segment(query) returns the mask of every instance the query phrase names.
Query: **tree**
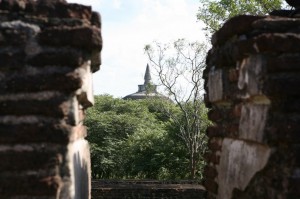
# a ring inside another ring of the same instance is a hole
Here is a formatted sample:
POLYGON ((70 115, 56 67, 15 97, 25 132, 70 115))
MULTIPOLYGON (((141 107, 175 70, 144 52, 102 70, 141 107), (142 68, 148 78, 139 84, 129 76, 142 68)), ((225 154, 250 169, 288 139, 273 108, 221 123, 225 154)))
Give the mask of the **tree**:
POLYGON ((283 5, 283 0, 209 0, 211 1, 204 0, 200 0, 200 6, 197 15, 198 20, 200 20, 204 22, 206 26, 206 30, 212 33, 219 29, 224 22, 228 19, 234 16, 242 14, 263 15, 267 14, 273 10, 278 9, 283 5))
MULTIPOLYGON (((185 169, 187 158, 187 153, 182 143, 178 142, 172 134, 174 126, 171 122, 169 117, 165 117, 160 110, 153 107, 153 103, 150 103, 146 100, 124 100, 107 95, 95 96, 95 105, 87 110, 87 116, 84 124, 88 127, 88 140, 91 146, 92 177, 95 179, 99 178, 104 179, 141 179, 145 178, 160 179, 181 179, 186 177, 189 169, 185 169)), ((170 108, 175 109, 179 109, 173 104, 170 108)))
POLYGON ((209 122, 206 115, 207 111, 203 103, 202 94, 203 96, 203 88, 202 73, 205 66, 204 59, 205 45, 198 42, 189 43, 183 39, 179 39, 173 43, 173 46, 156 43, 154 47, 150 45, 145 45, 145 51, 149 59, 151 64, 154 68, 158 77, 160 84, 164 87, 166 95, 172 100, 173 100, 179 109, 179 112, 175 112, 168 103, 161 103, 159 109, 164 110, 164 113, 169 116, 178 127, 178 131, 177 135, 183 140, 189 155, 189 162, 190 178, 195 179, 199 163, 202 159, 204 153, 206 149, 206 143, 205 130, 209 122))

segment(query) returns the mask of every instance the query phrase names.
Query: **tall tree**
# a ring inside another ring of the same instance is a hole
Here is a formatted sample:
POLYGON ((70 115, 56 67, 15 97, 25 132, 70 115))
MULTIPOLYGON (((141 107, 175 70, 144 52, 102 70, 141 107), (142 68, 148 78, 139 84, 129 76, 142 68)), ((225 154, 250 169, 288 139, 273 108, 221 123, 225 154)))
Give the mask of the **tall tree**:
POLYGON ((206 117, 206 109, 203 104, 203 88, 202 73, 205 65, 204 60, 205 45, 198 42, 188 42, 183 39, 179 39, 171 45, 155 43, 155 46, 147 45, 145 47, 145 51, 149 58, 151 64, 154 68, 158 77, 159 81, 164 88, 169 98, 174 101, 179 108, 179 113, 174 112, 167 103, 161 103, 160 109, 164 110, 165 114, 169 116, 178 127, 178 134, 185 144, 189 154, 189 162, 190 176, 193 180, 196 176, 198 165, 201 160, 206 147, 206 140, 204 131, 209 123, 206 117))
POLYGON ((283 0, 209 0, 211 1, 204 0, 200 0, 200 6, 197 15, 198 20, 200 20, 204 22, 206 26, 206 30, 212 33, 219 29, 222 24, 228 19, 234 16, 242 14, 265 15, 275 9, 280 9, 281 6, 283 6, 283 0))

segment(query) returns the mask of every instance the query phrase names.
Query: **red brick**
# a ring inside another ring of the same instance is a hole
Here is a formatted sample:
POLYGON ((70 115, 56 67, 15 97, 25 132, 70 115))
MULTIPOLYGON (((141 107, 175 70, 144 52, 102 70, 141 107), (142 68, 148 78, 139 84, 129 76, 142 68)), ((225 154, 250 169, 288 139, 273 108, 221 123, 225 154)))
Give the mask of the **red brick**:
POLYGON ((25 75, 21 73, 17 74, 13 74, 3 79, 0 85, 0 94, 11 92, 28 92, 47 91, 51 91, 58 90, 66 92, 71 92, 81 88, 82 84, 82 80, 77 73, 69 71, 69 73, 63 70, 59 71, 51 72, 37 75, 25 75))
POLYGON ((206 166, 204 170, 204 175, 205 179, 214 179, 218 174, 217 170, 215 170, 217 169, 210 166, 206 166))
POLYGON ((206 132, 208 137, 216 137, 223 136, 223 131, 219 126, 215 125, 213 126, 211 126, 207 128, 206 132))
POLYGON ((237 16, 230 19, 224 24, 222 28, 221 28, 213 35, 212 40, 213 45, 220 45, 224 43, 230 38, 235 35, 239 35, 244 34, 249 32, 254 28, 250 25, 255 21, 266 17, 262 16, 248 16, 244 15, 242 16, 237 16))
POLYGON ((58 151, 51 150, 53 151, 47 150, 44 146, 44 148, 36 149, 38 150, 33 152, 29 151, 31 152, 24 151, 26 152, 8 151, 2 152, 0 153, 0 157, 2 161, 0 165, 0 170, 3 171, 13 171, 32 170, 36 170, 48 168, 55 168, 60 164, 58 152, 58 151))
POLYGON ((60 49, 55 48, 51 49, 48 49, 41 52, 31 57, 27 60, 27 63, 33 66, 68 66, 73 68, 81 66, 84 62, 84 57, 82 52, 78 50, 68 48, 60 49))
POLYGON ((217 155, 212 152, 209 152, 205 154, 204 157, 205 159, 208 163, 219 164, 220 160, 220 156, 217 155))
POLYGON ((221 120, 222 118, 222 113, 219 113, 221 112, 215 109, 211 109, 208 113, 208 118, 213 121, 215 122, 221 120))
POLYGON ((99 29, 95 27, 85 27, 87 26, 76 27, 70 28, 72 27, 66 27, 62 26, 64 27, 53 27, 45 29, 44 31, 39 34, 39 43, 43 45, 58 46, 71 46, 85 49, 89 51, 96 50, 101 50, 102 48, 102 40, 101 36, 100 29, 99 29))
POLYGON ((290 186, 289 184, 290 189, 289 198, 300 198, 300 188, 299 190, 300 184, 300 178, 293 178, 291 179, 290 180, 290 186))
POLYGON ((229 124, 226 128, 227 134, 233 136, 233 137, 238 136, 239 128, 239 124, 229 124))
POLYGON ((220 141, 213 140, 209 140, 208 144, 208 148, 213 151, 218 151, 222 149, 222 145, 219 143, 218 142, 220 141))
POLYGON ((285 72, 295 72, 299 71, 300 59, 300 58, 299 54, 284 54, 280 56, 271 57, 267 57, 266 65, 268 72, 272 73, 285 72))
POLYGON ((217 199, 216 194, 211 193, 207 193, 207 197, 205 198, 210 199, 216 199, 216 197, 217 199))
POLYGON ((34 173, 25 173, 21 176, 17 173, 0 173, 0 193, 1 197, 8 198, 12 198, 7 196, 26 195, 36 198, 40 196, 56 196, 60 188, 62 182, 60 177, 52 174, 43 172, 41 171, 34 173))
POLYGON ((234 106, 231 113, 234 118, 240 118, 241 114, 242 104, 238 104, 234 106))
POLYGON ((53 117, 62 118, 68 114, 71 111, 69 103, 67 103, 68 100, 66 96, 58 96, 53 98, 44 100, 30 99, 17 100, 12 100, 0 101, 0 115, 19 115, 17 116, 26 115, 38 115, 49 116, 53 117))
POLYGON ((239 71, 236 69, 229 69, 228 74, 229 72, 228 77, 230 82, 237 82, 239 75, 239 71))
POLYGON ((211 192, 217 194, 218 190, 218 185, 214 180, 210 179, 205 179, 204 182, 204 186, 208 192, 211 192))
POLYGON ((71 126, 60 124, 54 124, 49 121, 44 121, 41 119, 35 123, 27 124, 0 124, 0 129, 1 135, 0 144, 15 144, 36 143, 41 142, 46 143, 44 142, 53 143, 66 144, 70 141, 71 131, 71 126))

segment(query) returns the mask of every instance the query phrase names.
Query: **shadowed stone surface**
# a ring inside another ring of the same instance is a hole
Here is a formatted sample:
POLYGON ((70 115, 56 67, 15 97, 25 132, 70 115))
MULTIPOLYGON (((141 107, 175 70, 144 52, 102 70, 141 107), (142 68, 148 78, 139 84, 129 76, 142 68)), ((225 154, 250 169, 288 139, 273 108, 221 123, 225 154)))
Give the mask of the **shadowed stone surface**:
POLYGON ((300 31, 299 26, 300 22, 299 15, 295 14, 295 18, 290 18, 293 11, 277 11, 269 16, 237 16, 227 21, 222 28, 213 35, 212 41, 213 47, 208 53, 206 62, 207 66, 204 73, 206 96, 206 105, 211 109, 208 116, 215 124, 207 129, 209 151, 205 156, 209 164, 205 169, 205 179, 204 184, 208 192, 208 199, 279 199, 293 199, 300 198, 300 177, 299 173, 300 165, 299 147, 300 143, 300 108, 299 90, 300 82, 300 67, 299 63, 300 55, 300 31))
POLYGON ((77 4, 69 4, 65 1, 61 0, 52 1, 48 0, 0 0, 0 159, 0 199, 31 199, 35 198, 44 199, 90 199, 91 179, 89 147, 85 139, 87 131, 83 123, 86 108, 93 105, 92 80, 92 72, 97 71, 101 63, 100 54, 102 46, 101 23, 99 14, 92 12, 91 7, 77 4))
POLYGON ((218 195, 217 199, 222 199, 231 198, 233 189, 236 188, 243 190, 245 189, 254 175, 259 171, 264 168, 270 157, 271 150, 268 146, 260 145, 238 140, 234 140, 225 138, 222 144, 221 157, 219 167, 217 168, 218 176, 217 180, 219 184, 218 195))

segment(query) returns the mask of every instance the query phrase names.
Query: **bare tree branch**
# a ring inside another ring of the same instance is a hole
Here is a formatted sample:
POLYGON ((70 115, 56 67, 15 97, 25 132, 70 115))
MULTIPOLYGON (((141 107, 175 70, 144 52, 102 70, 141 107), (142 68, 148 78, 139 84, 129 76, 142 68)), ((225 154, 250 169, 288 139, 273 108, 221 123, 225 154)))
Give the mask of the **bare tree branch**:
POLYGON ((206 110, 203 105, 202 99, 203 89, 202 71, 205 66, 205 45, 198 42, 189 43, 182 39, 180 39, 174 42, 173 48, 169 47, 172 45, 163 45, 156 42, 154 48, 149 45, 145 46, 145 51, 150 61, 150 65, 154 67, 160 83, 166 90, 167 94, 180 109, 181 114, 177 114, 173 112, 166 106, 162 103, 160 109, 164 111, 167 116, 170 117, 179 128, 178 136, 183 140, 190 155, 190 166, 191 178, 194 178, 197 171, 197 164, 201 159, 206 147, 206 138, 204 132, 205 127, 208 125, 208 122, 202 118, 205 114, 202 109, 206 110))

